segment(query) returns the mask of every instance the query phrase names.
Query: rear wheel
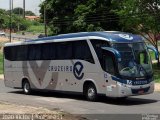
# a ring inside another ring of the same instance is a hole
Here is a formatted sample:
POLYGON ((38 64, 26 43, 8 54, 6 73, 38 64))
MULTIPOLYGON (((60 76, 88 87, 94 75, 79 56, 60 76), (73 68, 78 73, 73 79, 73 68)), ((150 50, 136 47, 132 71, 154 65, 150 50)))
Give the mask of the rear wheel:
POLYGON ((28 95, 29 94, 31 93, 30 83, 26 80, 23 82, 23 92, 28 95))
POLYGON ((94 84, 90 84, 86 86, 85 91, 85 95, 87 99, 87 100, 92 101, 96 101, 97 99, 97 92, 96 88, 94 84))

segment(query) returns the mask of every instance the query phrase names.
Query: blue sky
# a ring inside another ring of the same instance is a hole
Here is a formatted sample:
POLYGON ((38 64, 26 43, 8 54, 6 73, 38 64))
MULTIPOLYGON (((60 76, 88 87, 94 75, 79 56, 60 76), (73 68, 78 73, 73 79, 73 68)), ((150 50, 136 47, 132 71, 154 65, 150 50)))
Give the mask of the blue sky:
MULTIPOLYGON (((39 7, 38 7, 41 2, 41 1, 45 1, 43 0, 25 0, 26 2, 26 10, 30 10, 34 12, 34 13, 38 15, 39 13, 39 7)), ((0 0, 0 8, 5 9, 7 9, 8 11, 9 7, 9 0, 0 0)), ((16 7, 23 7, 23 0, 13 0, 13 5, 14 9, 16 7)))

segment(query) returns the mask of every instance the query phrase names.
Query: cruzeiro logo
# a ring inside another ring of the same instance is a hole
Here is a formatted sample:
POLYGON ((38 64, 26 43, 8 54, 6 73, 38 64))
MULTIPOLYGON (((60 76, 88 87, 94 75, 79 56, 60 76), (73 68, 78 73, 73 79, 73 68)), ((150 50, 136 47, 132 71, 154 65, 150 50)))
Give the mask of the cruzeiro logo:
POLYGON ((119 37, 121 37, 128 40, 133 40, 133 37, 128 35, 129 34, 119 34, 119 37))
POLYGON ((73 69, 73 73, 75 77, 79 80, 80 80, 84 77, 84 73, 82 73, 84 67, 82 63, 80 62, 76 62, 74 65, 73 69))
POLYGON ((132 85, 132 81, 131 80, 127 80, 127 84, 130 85, 132 85))

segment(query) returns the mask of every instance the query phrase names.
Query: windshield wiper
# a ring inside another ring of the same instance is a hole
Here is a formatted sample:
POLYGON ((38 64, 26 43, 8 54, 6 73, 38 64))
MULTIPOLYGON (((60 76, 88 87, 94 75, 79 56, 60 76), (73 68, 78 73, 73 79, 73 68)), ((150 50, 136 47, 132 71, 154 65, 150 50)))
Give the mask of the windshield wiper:
POLYGON ((147 75, 148 74, 146 70, 141 64, 137 64, 138 70, 140 73, 142 68, 145 74, 146 77, 147 75))
POLYGON ((145 68, 140 64, 139 63, 140 72, 142 68, 145 73, 145 76, 147 76, 147 72, 145 68))
POLYGON ((142 65, 137 63, 135 59, 134 62, 134 63, 136 67, 137 67, 139 72, 141 72, 141 70, 142 68, 146 77, 147 75, 148 74, 146 70, 142 65))

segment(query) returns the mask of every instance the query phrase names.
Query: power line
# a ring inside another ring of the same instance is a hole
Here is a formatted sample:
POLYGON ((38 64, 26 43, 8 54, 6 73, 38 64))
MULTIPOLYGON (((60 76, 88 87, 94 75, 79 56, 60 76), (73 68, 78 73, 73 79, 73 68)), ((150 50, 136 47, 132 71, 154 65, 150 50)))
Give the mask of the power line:
MULTIPOLYGON (((122 18, 135 17, 140 17, 145 16, 146 17, 147 16, 148 18, 148 14, 134 14, 126 16, 121 17, 121 16, 116 15, 106 14, 102 15, 101 13, 101 15, 93 16, 84 16, 84 18, 102 18, 100 17, 104 18, 108 18, 106 17, 113 18, 111 17, 116 18, 122 18)), ((74 19, 70 18, 63 18, 64 19, 62 20, 62 18, 57 18, 59 19, 54 20, 57 21, 71 21, 74 19)), ((49 19, 46 20, 53 20, 53 18, 49 19)), ((154 13, 154 15, 155 15, 155 14, 154 13)), ((157 17, 158 17, 158 16, 157 15, 157 17)))
MULTIPOLYGON (((121 20, 127 20, 128 18, 137 17, 137 18, 140 17, 146 19, 144 18, 148 18, 148 14, 135 14, 130 16, 117 17, 119 16, 109 15, 104 16, 100 15, 102 16, 90 17, 84 17, 86 18, 82 21, 89 23, 102 22, 115 22, 121 20)), ((62 21, 62 19, 52 20, 54 19, 47 19, 47 21, 53 20, 52 23, 53 24, 57 25, 62 24, 70 24, 76 21, 78 19, 67 19, 69 18, 65 19, 65 17, 62 21)), ((159 16, 155 17, 158 18, 158 17, 159 16)))

